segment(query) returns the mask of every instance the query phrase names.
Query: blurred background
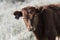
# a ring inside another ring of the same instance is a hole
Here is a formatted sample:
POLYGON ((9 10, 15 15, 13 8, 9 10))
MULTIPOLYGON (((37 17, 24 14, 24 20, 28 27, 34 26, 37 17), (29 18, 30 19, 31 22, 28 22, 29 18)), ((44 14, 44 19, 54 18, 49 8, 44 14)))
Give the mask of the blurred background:
POLYGON ((0 40, 35 40, 35 38, 32 32, 30 30, 29 32, 25 25, 23 20, 22 17, 18 20, 15 19, 13 13, 15 12, 13 11, 20 10, 24 7, 29 6, 39 6, 43 5, 56 4, 60 3, 60 0, 0 0, 0 40))

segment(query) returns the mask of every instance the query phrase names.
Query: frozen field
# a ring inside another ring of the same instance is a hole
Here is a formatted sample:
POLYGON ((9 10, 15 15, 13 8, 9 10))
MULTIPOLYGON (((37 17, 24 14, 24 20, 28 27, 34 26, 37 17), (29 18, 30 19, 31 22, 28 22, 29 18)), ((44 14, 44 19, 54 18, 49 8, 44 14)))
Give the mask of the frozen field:
POLYGON ((32 33, 33 32, 29 32, 26 27, 22 18, 22 17, 18 20, 15 19, 13 13, 13 12, 17 10, 21 10, 22 8, 26 6, 31 6, 29 5, 34 6, 38 6, 42 5, 55 4, 60 3, 60 0, 19 0, 21 1, 17 0, 0 0, 0 40, 35 40, 35 38, 32 33))

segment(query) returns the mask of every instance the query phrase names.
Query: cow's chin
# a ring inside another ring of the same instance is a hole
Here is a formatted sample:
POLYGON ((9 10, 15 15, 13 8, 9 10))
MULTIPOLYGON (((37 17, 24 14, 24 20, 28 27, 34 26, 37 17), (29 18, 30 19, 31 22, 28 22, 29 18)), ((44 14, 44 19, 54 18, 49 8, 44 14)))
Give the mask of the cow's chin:
POLYGON ((28 30, 31 31, 35 31, 37 29, 34 27, 28 27, 28 30))

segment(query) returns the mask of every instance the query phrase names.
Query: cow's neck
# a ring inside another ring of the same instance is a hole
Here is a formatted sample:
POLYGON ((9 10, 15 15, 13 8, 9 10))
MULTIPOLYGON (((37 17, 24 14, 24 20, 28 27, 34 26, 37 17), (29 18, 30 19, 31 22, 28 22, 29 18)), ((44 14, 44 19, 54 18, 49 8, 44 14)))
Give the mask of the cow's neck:
POLYGON ((34 32, 34 37, 35 35, 36 40, 48 40, 47 37, 46 37, 42 35, 38 36, 40 35, 34 32))
POLYGON ((34 33, 35 38, 36 40, 40 40, 39 35, 38 35, 34 33))
MULTIPOLYGON (((42 25, 38 25, 35 31, 33 31, 34 34, 36 38, 36 40, 45 40, 46 36, 45 38, 43 27, 42 25)), ((38 23, 41 24, 43 23, 38 23)))
POLYGON ((36 30, 36 31, 33 32, 36 38, 36 40, 42 40, 42 31, 40 34, 40 32, 36 30))

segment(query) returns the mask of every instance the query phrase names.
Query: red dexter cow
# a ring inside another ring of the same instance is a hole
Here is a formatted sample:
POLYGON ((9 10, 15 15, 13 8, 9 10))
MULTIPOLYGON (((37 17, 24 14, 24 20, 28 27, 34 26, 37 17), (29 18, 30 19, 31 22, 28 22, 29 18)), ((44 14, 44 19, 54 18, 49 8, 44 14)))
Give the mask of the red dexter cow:
POLYGON ((60 5, 58 4, 56 5, 52 5, 42 6, 38 8, 32 6, 23 8, 22 9, 21 11, 15 11, 14 14, 16 19, 18 19, 22 16, 25 17, 23 18, 26 25, 29 31, 32 31, 35 35, 37 39, 38 40, 55 40, 56 36, 59 35, 60 35, 60 5))

